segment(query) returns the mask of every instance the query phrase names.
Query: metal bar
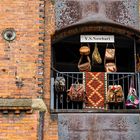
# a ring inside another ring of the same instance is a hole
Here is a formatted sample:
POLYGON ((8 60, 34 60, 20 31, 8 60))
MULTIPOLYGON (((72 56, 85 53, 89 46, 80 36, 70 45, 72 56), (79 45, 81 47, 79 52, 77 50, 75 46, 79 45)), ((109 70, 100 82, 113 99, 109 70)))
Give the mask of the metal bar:
MULTIPOLYGON (((117 80, 118 78, 117 85, 119 85, 120 81, 120 77, 119 79, 120 75, 119 77, 120 74, 117 74, 117 80)), ((117 109, 119 109, 117 110, 121 109, 120 104, 119 104, 117 109)))
POLYGON ((128 87, 128 93, 129 93, 130 81, 128 76, 127 80, 128 79, 127 81, 128 85, 127 89, 128 87))
MULTIPOLYGON (((67 72, 67 76, 66 85, 66 90, 70 89, 69 88, 69 79, 68 74, 67 72)), ((67 110, 69 108, 69 104, 67 100, 67 108, 66 106, 67 110)), ((66 101, 67 99, 67 94, 66 96, 66 101)))
POLYGON ((45 113, 43 112, 39 112, 39 119, 38 132, 38 140, 43 140, 43 135, 44 121, 44 117, 45 113))
MULTIPOLYGON (((125 95, 126 97, 124 84, 124 79, 122 79, 122 84, 123 82, 122 87, 124 95, 124 100, 125 98, 126 100, 125 95)), ((127 109, 126 108, 125 103, 125 99, 123 102, 123 108, 127 109)), ((124 77, 124 74, 121 75, 124 77)))
MULTIPOLYGON (((124 92, 125 99, 126 99, 127 95, 129 91, 130 85, 130 80, 133 75, 135 78, 135 84, 138 95, 139 97, 140 90, 140 86, 139 88, 140 82, 140 75, 137 73, 121 72, 123 73, 118 72, 120 73, 116 72, 118 73, 107 73, 107 87, 112 84, 121 84, 122 88, 124 92)), ((78 110, 80 109, 82 104, 80 103, 71 102, 69 103, 62 100, 62 104, 60 104, 58 96, 60 95, 56 94, 55 96, 54 89, 54 78, 51 78, 51 110, 55 108, 55 104, 54 103, 56 102, 56 110, 58 109, 58 111, 61 110, 61 111, 66 109, 71 110, 78 110), (56 95, 56 101, 55 101, 54 102, 55 97, 56 95)), ((57 73, 57 77, 58 75, 62 75, 65 76, 66 82, 66 90, 70 88, 71 84, 75 82, 76 80, 80 82, 78 83, 83 83, 85 86, 85 78, 84 73, 80 72, 63 72, 60 74, 61 73, 57 73), (63 75, 64 74, 66 75, 63 75)), ((117 110, 126 109, 125 102, 125 100, 124 99, 123 105, 119 106, 114 106, 114 105, 109 107, 110 109, 117 110)), ((82 107, 83 109, 84 107, 84 102, 82 107)), ((139 103, 139 107, 140 109, 140 105, 139 103)), ((63 98, 64 100, 64 95, 63 98)))
MULTIPOLYGON (((72 83, 74 83, 74 77, 73 79, 74 74, 73 76, 74 73, 72 73, 72 83)), ((72 101, 72 109, 74 109, 74 105, 72 101)))
POLYGON ((54 109, 54 78, 51 78, 51 110, 54 109))
MULTIPOLYGON (((79 109, 79 104, 77 102, 76 107, 77 105, 77 109, 79 109)), ((79 75, 81 74, 77 74, 77 81, 79 79, 79 75)), ((80 82, 81 82, 81 81, 80 80, 80 82)))
MULTIPOLYGON (((113 84, 112 82, 113 85, 117 83, 114 82, 114 74, 112 74, 112 78, 113 84)), ((115 107, 113 104, 113 109, 114 111, 115 107)))
MULTIPOLYGON (((113 76, 114 75, 121 74, 137 74, 133 72, 113 72, 113 76)), ((108 74, 112 74, 112 73, 106 73, 108 74)))
POLYGON ((134 78, 135 82, 136 93, 138 93, 138 89, 137 84, 138 80, 137 82, 137 76, 136 74, 134 78))
MULTIPOLYGON (((138 86, 138 92, 139 102, 140 100, 140 86, 138 86)), ((140 85, 140 74, 138 72, 137 76, 138 74, 138 85, 140 85)), ((140 108, 140 102, 139 104, 139 110, 140 108)))
POLYGON ((119 75, 121 74, 117 74, 117 78, 118 80, 117 84, 119 85, 119 75))
POLYGON ((136 73, 136 41, 134 37, 134 61, 135 65, 133 66, 135 66, 135 70, 134 70, 136 73))
MULTIPOLYGON (((110 78, 110 74, 107 74, 107 89, 108 91, 109 82, 110 84, 109 78, 110 80, 109 76, 110 78)), ((111 109, 110 108, 110 107, 107 103, 107 108, 111 109)), ((106 92, 106 94, 107 94, 107 93, 106 92)))
MULTIPOLYGON (((86 88, 85 79, 85 73, 83 71, 82 76, 83 80, 84 78, 83 82, 84 88, 85 94, 86 92, 85 86, 86 88)), ((83 102, 82 107, 85 108, 85 102, 83 102)))
MULTIPOLYGON (((56 109, 60 109, 58 107, 58 94, 56 94, 56 109)), ((59 76, 59 73, 57 73, 57 76, 59 76)))

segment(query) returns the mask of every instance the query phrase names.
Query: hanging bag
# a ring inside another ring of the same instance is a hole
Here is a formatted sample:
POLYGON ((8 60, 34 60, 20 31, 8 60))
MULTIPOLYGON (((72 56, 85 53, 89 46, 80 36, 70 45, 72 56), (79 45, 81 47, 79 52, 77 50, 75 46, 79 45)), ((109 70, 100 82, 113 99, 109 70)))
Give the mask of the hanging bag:
POLYGON ((72 83, 69 90, 67 90, 67 96, 69 100, 70 98, 70 101, 78 102, 82 102, 85 101, 85 96, 84 85, 79 83, 80 82, 75 82, 73 85, 72 83))
POLYGON ((122 86, 120 85, 109 85, 108 87, 107 96, 107 100, 106 98, 107 103, 119 103, 124 101, 124 94, 122 88, 122 86))
POLYGON ((54 82, 55 90, 57 93, 62 92, 64 92, 66 89, 66 82, 64 77, 59 76, 57 77, 56 78, 54 82))
POLYGON ((90 53, 90 49, 89 44, 88 46, 84 46, 80 47, 79 51, 81 55, 89 55, 90 53))
POLYGON ((85 56, 87 60, 86 62, 83 62, 83 55, 82 55, 79 60, 78 64, 78 68, 80 72, 86 72, 91 71, 91 62, 89 56, 85 56))
POLYGON ((113 49, 109 49, 108 46, 108 44, 107 44, 105 52, 104 65, 106 73, 107 72, 116 72, 117 70, 116 61, 115 48, 114 43, 113 46, 114 48, 113 49))
POLYGON ((95 43, 94 52, 93 50, 92 57, 92 64, 97 63, 97 64, 101 64, 102 63, 102 59, 98 50, 97 43, 95 43))
POLYGON ((84 72, 91 71, 91 64, 89 63, 91 63, 90 59, 88 55, 90 54, 90 47, 88 43, 88 46, 82 46, 79 50, 79 51, 81 55, 81 56, 78 63, 78 68, 80 72, 84 72))
POLYGON ((128 107, 133 108, 137 108, 137 107, 139 103, 139 99, 137 95, 136 89, 134 87, 134 75, 132 78, 131 76, 130 85, 129 91, 125 105, 128 107))
POLYGON ((116 72, 117 70, 116 63, 112 62, 108 62, 107 64, 105 61, 105 71, 108 72, 116 72))
POLYGON ((109 48, 109 45, 107 44, 105 52, 105 59, 108 60, 114 60, 115 58, 115 48, 114 44, 112 44, 113 48, 109 48))
POLYGON ((136 68, 139 73, 140 71, 140 57, 138 53, 137 55, 137 59, 136 68))

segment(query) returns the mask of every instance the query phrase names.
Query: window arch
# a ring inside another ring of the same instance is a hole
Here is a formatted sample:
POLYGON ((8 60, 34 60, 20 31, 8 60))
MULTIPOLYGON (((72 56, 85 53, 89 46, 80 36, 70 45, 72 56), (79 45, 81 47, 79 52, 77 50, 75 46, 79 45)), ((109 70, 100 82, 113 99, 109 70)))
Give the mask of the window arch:
MULTIPOLYGON (((107 73, 107 79, 103 81, 106 86, 106 89, 104 89, 104 104, 105 108, 107 107, 106 100, 106 96, 108 88, 108 86, 114 82, 113 80, 119 78, 117 79, 121 79, 124 77, 129 77, 125 80, 118 80, 116 83, 121 85, 123 88, 123 92, 125 89, 124 96, 124 102, 116 109, 122 109, 126 109, 125 103, 129 89, 130 83, 130 77, 134 75, 135 83, 135 87, 137 91, 138 95, 139 93, 139 89, 140 89, 138 84, 139 78, 139 71, 137 74, 137 68, 136 66, 137 62, 136 55, 140 53, 139 45, 140 41, 139 38, 140 34, 139 31, 129 27, 123 26, 119 24, 102 22, 86 22, 88 23, 78 24, 68 27, 56 32, 54 36, 52 36, 52 76, 55 81, 55 77, 61 75, 65 77, 66 78, 67 86, 66 88, 69 89, 70 85, 71 84, 76 80, 70 78, 73 77, 78 77, 79 80, 84 79, 85 75, 83 77, 83 73, 76 73, 79 72, 78 67, 77 67, 80 56, 79 50, 81 46, 82 45, 86 45, 81 43, 80 42, 80 35, 114 35, 115 37, 116 60, 117 69, 117 73, 107 73)), ((85 103, 79 103, 73 102, 69 104, 69 103, 65 102, 67 97, 66 96, 66 91, 63 95, 60 102, 60 97, 61 96, 56 93, 54 88, 52 88, 53 90, 53 98, 52 109, 82 109, 86 106, 85 103)), ((104 65, 104 61, 103 61, 101 65, 96 65, 92 66, 91 72, 100 72, 104 73, 105 72, 104 65)), ((99 43, 98 46, 99 51, 101 55, 101 58, 104 60, 104 56, 107 43, 99 43)), ((90 48, 92 53, 94 49, 95 44, 93 43, 89 43, 90 48)), ((114 109, 115 106, 113 104, 113 108, 111 105, 108 109, 114 109)), ((85 84, 84 80, 81 81, 81 83, 85 84)), ((91 58, 91 53, 90 56, 91 58)))

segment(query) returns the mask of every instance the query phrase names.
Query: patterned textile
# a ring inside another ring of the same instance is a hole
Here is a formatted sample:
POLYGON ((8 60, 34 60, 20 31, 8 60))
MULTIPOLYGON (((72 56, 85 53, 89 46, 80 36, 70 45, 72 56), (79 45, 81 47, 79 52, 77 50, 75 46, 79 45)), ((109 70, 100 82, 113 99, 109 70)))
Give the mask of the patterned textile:
POLYGON ((102 72, 85 72, 85 87, 87 98, 87 103, 85 105, 86 108, 93 108, 104 109, 105 95, 105 85, 106 77, 106 73, 102 72))

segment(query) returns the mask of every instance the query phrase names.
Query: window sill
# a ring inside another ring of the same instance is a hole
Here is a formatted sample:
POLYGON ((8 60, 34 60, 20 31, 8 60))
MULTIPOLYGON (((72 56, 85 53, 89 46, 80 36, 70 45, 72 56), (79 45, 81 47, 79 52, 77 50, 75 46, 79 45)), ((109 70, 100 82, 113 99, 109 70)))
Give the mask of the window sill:
POLYGON ((100 110, 102 109, 53 109, 52 108, 51 113, 140 113, 140 110, 138 109, 125 109, 116 110, 114 109, 115 110, 111 109, 104 110, 106 109, 102 110, 104 109, 100 110))

